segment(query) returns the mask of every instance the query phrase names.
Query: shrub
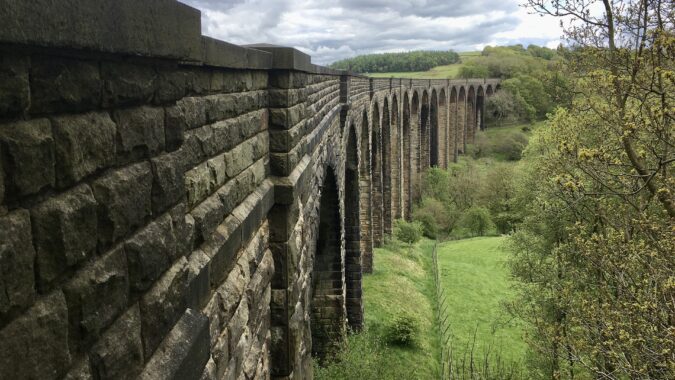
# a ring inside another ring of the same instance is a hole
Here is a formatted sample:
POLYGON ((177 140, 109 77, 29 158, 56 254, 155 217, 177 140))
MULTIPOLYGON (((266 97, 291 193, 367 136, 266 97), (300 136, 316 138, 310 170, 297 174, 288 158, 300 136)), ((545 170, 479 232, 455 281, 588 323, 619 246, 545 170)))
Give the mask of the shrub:
POLYGON ((451 223, 452 219, 448 207, 439 200, 434 198, 423 198, 421 203, 413 212, 413 219, 420 222, 423 226, 423 232, 424 236, 434 239, 444 236, 451 228, 451 223))
POLYGON ((400 219, 395 221, 395 225, 394 234, 397 239, 411 246, 413 244, 420 240, 422 236, 423 227, 421 223, 416 221, 410 222, 400 219))
POLYGON ((528 144, 528 139, 526 135, 522 133, 513 133, 504 139, 495 144, 494 149, 495 153, 503 154, 504 158, 510 161, 515 161, 520 160, 522 156, 522 152, 528 144))
POLYGON ((489 211, 484 207, 472 207, 465 212, 460 221, 460 226, 471 232, 473 235, 484 236, 490 231, 494 229, 494 224, 491 219, 489 211))
POLYGON ((404 346, 413 346, 416 342, 419 331, 419 322, 413 317, 409 315, 399 315, 392 320, 386 327, 384 335, 387 342, 395 345, 404 346))

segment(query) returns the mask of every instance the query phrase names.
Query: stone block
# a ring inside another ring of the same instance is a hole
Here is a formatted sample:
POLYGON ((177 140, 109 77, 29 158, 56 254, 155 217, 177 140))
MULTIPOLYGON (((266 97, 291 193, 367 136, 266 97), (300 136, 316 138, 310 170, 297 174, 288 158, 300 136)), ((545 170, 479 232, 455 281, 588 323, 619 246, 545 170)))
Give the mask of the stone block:
POLYGON ((4 171, 2 161, 2 145, 0 142, 0 213, 1 215, 3 213, 3 209, 2 204, 4 203, 5 191, 5 181, 4 176, 5 178, 4 171))
POLYGON ((35 253, 32 243, 31 226, 29 211, 19 209, 4 216, 0 217, 0 325, 8 313, 14 310, 18 311, 31 305, 35 297, 34 261, 35 253))
POLYGON ((80 185, 56 197, 51 198, 31 209, 31 215, 37 255, 36 266, 39 284, 41 289, 45 290, 67 269, 87 259, 96 251, 97 239, 97 203, 88 185, 80 185))
POLYGON ((55 143, 56 163, 56 174, 57 184, 61 187, 68 186, 97 171, 111 166, 115 160, 115 136, 116 126, 107 113, 101 112, 93 112, 85 114, 56 117, 52 119, 55 143))
POLYGON ((186 129, 193 129, 204 126, 207 122, 206 109, 206 102, 204 98, 196 97, 187 97, 177 101, 177 106, 183 111, 186 129))
POLYGON ((157 70, 158 74, 156 90, 154 98, 156 104, 162 104, 172 102, 180 99, 184 97, 188 90, 189 75, 187 71, 180 69, 175 65, 171 64, 165 65, 157 65, 157 70))
POLYGON ((151 191, 153 179, 149 163, 143 162, 114 171, 93 182, 92 187, 95 197, 99 204, 99 210, 98 214, 99 224, 98 240, 101 245, 106 246, 113 242, 117 241, 144 223, 151 214, 151 191))
POLYGON ((184 179, 184 183, 187 195, 188 205, 189 207, 193 207, 207 197, 211 193, 212 189, 211 171, 206 163, 203 163, 185 173, 184 179))
POLYGON ((185 115, 181 107, 177 106, 165 107, 165 143, 167 151, 173 151, 179 148, 182 144, 184 140, 184 133, 187 128, 185 115))
POLYGON ((129 294, 129 280, 126 259, 124 251, 121 247, 117 247, 100 258, 80 270, 75 277, 64 286, 63 290, 67 300, 70 325, 70 336, 71 348, 83 351, 98 339, 103 331, 121 314, 127 309, 129 294))
POLYGON ((140 300, 140 308, 142 320, 143 342, 145 357, 150 357, 167 333, 174 325, 185 311, 187 303, 188 278, 189 272, 187 259, 182 257, 168 270, 164 274, 140 300))
POLYGON ((207 255, 211 258, 210 271, 210 278, 212 287, 216 288, 226 279, 228 274, 234 263, 234 259, 241 245, 241 223, 235 216, 228 216, 222 224, 217 227, 216 232, 211 240, 205 245, 204 250, 207 255))
POLYGON ((28 57, 4 53, 0 58, 0 115, 20 114, 27 110, 30 104, 30 96, 29 69, 30 61, 28 57))
POLYGON ((158 279, 171 263, 171 259, 175 257, 176 245, 176 241, 172 224, 172 220, 169 214, 165 214, 145 227, 131 238, 124 243, 126 253, 129 271, 131 291, 139 293, 145 291, 158 279))
POLYGON ((113 324, 104 335, 94 346, 89 354, 94 378, 99 379, 134 379, 142 371, 144 360, 141 336, 141 319, 138 305, 134 305, 113 324))
POLYGON ((164 113, 164 109, 155 107, 142 106, 135 108, 115 111, 112 116, 117 124, 116 142, 117 140, 116 153, 118 163, 127 163, 154 156, 165 149, 164 113))
POLYGON ((62 380, 93 380, 93 376, 91 372, 91 368, 88 356, 85 355, 81 360, 77 361, 75 365, 72 366, 70 370, 62 380))
MULTIPOLYGON (((228 324, 228 330, 230 339, 229 350, 232 354, 236 351, 237 347, 236 347, 244 331, 247 327, 249 319, 249 306, 246 298, 245 297, 241 299, 235 312, 228 324)), ((236 357, 236 353, 230 356, 236 357)))
POLYGON ((160 214, 180 201, 185 196, 184 173, 179 155, 174 153, 170 153, 156 157, 151 160, 151 165, 153 177, 152 192, 152 210, 153 214, 160 214))
POLYGON ((195 221, 195 225, 197 236, 197 241, 200 242, 209 240, 214 231, 223 220, 225 215, 225 208, 218 195, 216 193, 202 202, 191 211, 191 214, 195 221))
POLYGON ((20 196, 36 193, 46 187, 53 186, 55 181, 54 140, 52 136, 51 123, 46 119, 35 119, 27 121, 21 121, 0 125, 0 143, 4 156, 5 182, 7 198, 14 200, 20 196))
POLYGON ((68 314, 63 293, 56 291, 41 299, 24 314, 10 323, 0 330, 0 379, 60 379, 66 374, 71 362, 68 345, 68 314))
POLYGON ((224 374, 227 369, 230 360, 229 349, 229 338, 228 331, 225 329, 217 338, 215 341, 215 344, 212 349, 212 355, 214 362, 216 365, 216 378, 223 379, 224 374))
POLYGON ((177 259, 178 257, 190 255, 195 245, 195 222, 192 216, 187 213, 187 209, 186 204, 182 203, 170 210, 170 212, 174 233, 176 240, 176 253, 175 257, 172 257, 172 261, 177 259))
POLYGON ((98 62, 79 59, 64 58, 49 56, 33 57, 30 76, 31 80, 31 113, 50 113, 74 111, 83 111, 98 108, 101 102, 102 82, 100 75, 98 62))
POLYGON ((263 257, 251 279, 251 280, 246 289, 246 294, 249 304, 252 307, 260 302, 266 290, 270 287, 272 275, 274 274, 274 261, 270 250, 265 250, 263 257))
POLYGON ((188 259, 188 267, 189 271, 188 276, 188 282, 189 282, 187 299, 188 307, 196 310, 200 310, 205 307, 209 300, 210 293, 209 268, 210 259, 202 250, 198 249, 191 253, 188 259))
POLYGON ((200 313, 188 308, 149 361, 139 379, 144 380, 167 380, 198 379, 204 371, 210 356, 209 333, 209 322, 207 317, 200 313))
POLYGON ((211 358, 210 358, 207 363, 201 376, 199 380, 216 380, 220 379, 217 377, 216 368, 217 370, 216 365, 213 359, 211 358))
POLYGON ((104 82, 103 88, 102 101, 104 107, 116 106, 120 106, 150 103, 155 92, 156 80, 157 74, 153 66, 129 62, 115 62, 103 61, 101 64, 101 77, 104 82))

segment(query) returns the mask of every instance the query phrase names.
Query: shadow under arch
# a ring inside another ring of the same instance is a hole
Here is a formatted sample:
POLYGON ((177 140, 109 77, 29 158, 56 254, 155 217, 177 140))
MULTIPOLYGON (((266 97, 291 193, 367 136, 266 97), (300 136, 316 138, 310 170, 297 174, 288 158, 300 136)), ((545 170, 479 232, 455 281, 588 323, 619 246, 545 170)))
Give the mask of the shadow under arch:
POLYGON ((330 166, 326 168, 321 190, 319 210, 318 233, 315 252, 313 259, 311 278, 311 305, 310 310, 312 345, 312 355, 321 361, 336 348, 345 335, 345 314, 343 284, 344 277, 341 254, 341 228, 339 195, 336 178, 333 170, 330 166))

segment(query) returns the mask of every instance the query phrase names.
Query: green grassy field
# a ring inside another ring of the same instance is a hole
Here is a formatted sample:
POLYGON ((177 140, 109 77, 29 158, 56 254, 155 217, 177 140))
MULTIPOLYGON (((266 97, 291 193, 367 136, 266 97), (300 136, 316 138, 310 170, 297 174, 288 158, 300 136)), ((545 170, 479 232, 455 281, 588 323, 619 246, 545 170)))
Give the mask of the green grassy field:
POLYGON ((410 252, 404 247, 392 244, 387 247, 376 249, 374 255, 374 273, 364 276, 363 285, 363 293, 366 331, 352 336, 348 340, 346 350, 338 356, 338 360, 325 368, 315 368, 316 379, 357 379, 361 380, 374 379, 397 379, 424 380, 438 377, 440 349, 440 342, 433 318, 433 299, 434 289, 431 254, 433 241, 424 239, 410 252), (419 335, 414 347, 402 347, 386 344, 384 338, 387 327, 395 317, 402 315, 413 316, 419 322, 419 335))
POLYGON ((522 334, 523 328, 521 321, 512 319, 504 309, 503 303, 509 301, 514 295, 511 289, 509 271, 505 264, 508 254, 503 248, 506 237, 482 237, 442 243, 438 247, 438 259, 442 285, 446 292, 451 329, 452 343, 456 358, 461 358, 466 352, 470 351, 475 331, 476 337, 476 350, 480 359, 485 349, 490 345, 493 355, 498 351, 503 361, 523 363, 526 347, 522 334))
POLYGON ((474 57, 479 55, 482 53, 475 51, 477 52, 463 52, 459 53, 462 62, 456 64, 440 66, 435 67, 427 71, 415 72, 402 72, 380 73, 371 73, 366 75, 377 78, 388 78, 392 77, 397 78, 428 79, 452 79, 457 78, 459 71, 463 64, 469 61, 474 57))

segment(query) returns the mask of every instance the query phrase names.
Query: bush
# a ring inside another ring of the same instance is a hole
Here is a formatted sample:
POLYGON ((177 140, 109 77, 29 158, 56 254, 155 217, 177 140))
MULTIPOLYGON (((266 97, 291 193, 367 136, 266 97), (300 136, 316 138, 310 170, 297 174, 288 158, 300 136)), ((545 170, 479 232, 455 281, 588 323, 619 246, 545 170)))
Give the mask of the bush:
POLYGON ((366 328, 361 333, 349 335, 335 356, 326 360, 321 367, 318 360, 313 360, 314 380, 350 380, 354 379, 365 380, 396 379, 412 379, 417 378, 414 373, 415 369, 406 367, 403 363, 392 363, 391 358, 383 339, 372 331, 366 328))
POLYGON ((407 315, 399 315, 392 320, 386 327, 384 335, 387 342, 391 344, 402 346, 413 346, 416 342, 419 331, 419 323, 414 317, 407 315))
POLYGON ((402 242, 406 243, 410 246, 420 240, 422 236, 423 228, 422 224, 418 221, 408 222, 402 219, 400 219, 395 221, 394 236, 395 234, 396 238, 402 242))
POLYGON ((460 226, 474 235, 480 236, 484 236, 494 229, 494 225, 489 212, 485 207, 472 207, 465 212, 460 221, 460 226))
POLYGON ((495 153, 502 154, 506 160, 513 161, 520 160, 522 156, 522 152, 526 147, 528 143, 528 139, 526 135, 522 133, 513 133, 504 139, 495 144, 493 148, 495 153))
POLYGON ((413 219, 419 222, 423 225, 423 235, 432 239, 436 239, 444 236, 448 233, 452 226, 452 218, 447 206, 443 204, 440 200, 433 198, 423 198, 421 203, 413 212, 413 219))

